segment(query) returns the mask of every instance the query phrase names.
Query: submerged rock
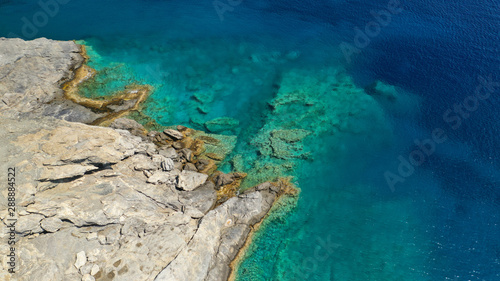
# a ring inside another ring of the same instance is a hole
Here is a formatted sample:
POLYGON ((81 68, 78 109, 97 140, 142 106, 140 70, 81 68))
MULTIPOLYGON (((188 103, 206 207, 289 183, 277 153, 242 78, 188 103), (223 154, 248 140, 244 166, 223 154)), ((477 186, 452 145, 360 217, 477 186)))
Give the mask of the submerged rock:
POLYGON ((171 129, 166 129, 162 132, 167 135, 173 139, 176 140, 180 140, 184 138, 184 136, 181 132, 171 129))
POLYGON ((207 130, 213 133, 219 133, 225 131, 230 131, 238 127, 239 125, 239 121, 233 118, 227 117, 221 117, 205 122, 205 124, 204 124, 207 130))
POLYGON ((294 129, 290 130, 275 130, 271 132, 271 136, 277 138, 278 138, 288 143, 298 142, 299 141, 303 139, 312 133, 312 132, 306 130, 300 129, 294 129))
POLYGON ((180 154, 186 161, 191 162, 193 159, 193 154, 191 150, 187 148, 184 148, 179 151, 180 154))
POLYGON ((234 180, 233 175, 230 174, 220 173, 215 179, 216 188, 220 188, 222 186, 230 184, 234 182, 234 180))
POLYGON ((217 169, 217 166, 215 165, 215 161, 211 159, 199 159, 196 163, 195 165, 199 172, 207 174, 210 174, 217 169))
POLYGON ((375 81, 374 83, 365 88, 366 93, 371 94, 369 95, 377 96, 388 99, 388 100, 395 101, 397 98, 398 94, 397 90, 395 86, 386 84, 380 81, 375 81))

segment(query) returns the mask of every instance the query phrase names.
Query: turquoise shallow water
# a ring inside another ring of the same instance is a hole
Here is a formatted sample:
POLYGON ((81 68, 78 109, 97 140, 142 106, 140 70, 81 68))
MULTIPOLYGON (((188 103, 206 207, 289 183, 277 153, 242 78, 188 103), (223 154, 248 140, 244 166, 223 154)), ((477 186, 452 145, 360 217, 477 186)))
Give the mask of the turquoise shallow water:
POLYGON ((132 83, 147 83, 156 88, 143 111, 162 125, 182 124, 207 131, 206 122, 228 116, 226 126, 210 127, 218 133, 237 136, 237 145, 222 169, 250 172, 245 187, 282 175, 292 175, 302 192, 295 208, 285 208, 273 214, 263 225, 238 271, 238 280, 496 280, 500 278, 500 158, 498 154, 500 125, 497 116, 500 98, 493 94, 455 131, 443 118, 443 113, 472 93, 478 84, 478 76, 499 80, 499 11, 495 1, 465 1, 450 3, 443 0, 403 3, 404 12, 394 17, 389 25, 348 63, 339 48, 339 42, 353 42, 355 27, 363 27, 374 18, 370 11, 387 8, 388 1, 267 1, 237 2, 221 21, 211 1, 113 0, 73 0, 57 6, 59 10, 31 34, 23 33, 23 17, 29 20, 42 9, 37 1, 0 1, 0 36, 32 38, 42 36, 63 40, 83 40, 89 46, 90 62, 100 73, 84 94, 91 96, 109 95, 132 83), (444 129, 449 139, 404 181, 391 190, 384 177, 386 171, 397 172, 399 155, 407 156, 415 148, 414 141, 429 138, 436 127, 444 129), (379 80, 385 81, 375 91, 364 88, 379 80))

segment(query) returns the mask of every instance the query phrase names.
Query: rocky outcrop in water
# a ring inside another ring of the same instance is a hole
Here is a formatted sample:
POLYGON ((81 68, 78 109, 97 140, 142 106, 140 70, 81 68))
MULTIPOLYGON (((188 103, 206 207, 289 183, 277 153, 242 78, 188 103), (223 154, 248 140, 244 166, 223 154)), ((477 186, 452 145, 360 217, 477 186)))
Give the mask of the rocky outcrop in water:
MULTIPOLYGON (((170 129, 148 136, 140 124, 126 119, 118 119, 108 128, 82 124, 99 117, 97 113, 64 99, 61 84, 71 79, 73 70, 83 62, 78 45, 72 42, 61 42, 42 39, 26 42, 16 39, 0 39, 0 126, 1 154, 4 158, 0 163, 2 172, 11 167, 16 171, 15 245, 17 257, 15 274, 8 273, 7 254, 11 247, 5 243, 0 244, 0 280, 182 280, 226 280, 230 272, 230 264, 247 238, 252 226, 267 214, 280 191, 279 187, 270 183, 265 183, 225 201, 218 200, 217 186, 234 183, 224 176, 210 177, 215 163, 210 157, 200 157, 217 142, 207 135, 193 140, 186 133, 187 128, 170 129)), ((0 217, 6 227, 10 216, 7 208, 0 208, 0 217)), ((7 190, 0 191, 0 206, 7 206, 7 190)), ((0 173, 0 182, 7 183, 7 173, 0 173)), ((1 231, 0 236, 5 242, 7 231, 1 231)))

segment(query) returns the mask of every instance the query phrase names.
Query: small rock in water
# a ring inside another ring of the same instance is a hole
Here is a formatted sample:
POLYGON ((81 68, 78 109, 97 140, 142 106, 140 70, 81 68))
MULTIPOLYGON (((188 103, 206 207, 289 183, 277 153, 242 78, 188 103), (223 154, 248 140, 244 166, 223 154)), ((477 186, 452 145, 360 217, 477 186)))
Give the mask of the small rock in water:
POLYGON ((189 148, 193 145, 194 141, 191 137, 187 137, 185 138, 181 141, 179 143, 181 144, 181 148, 189 148))
POLYGON ((177 128, 177 130, 181 132, 187 130, 188 128, 182 125, 178 125, 177 128))
POLYGON ((214 160, 208 159, 206 159, 206 163, 195 163, 198 165, 196 165, 199 172, 203 173, 210 174, 216 170, 217 168, 217 167, 214 160))
POLYGON ((204 152, 205 150, 205 145, 203 141, 198 139, 197 139, 193 141, 193 143, 188 147, 192 150, 194 155, 197 156, 204 152))
POLYGON ((210 163, 209 160, 203 159, 201 159, 196 162, 196 167, 198 170, 202 170, 210 163))
POLYGON ((220 161, 224 160, 224 156, 222 155, 221 155, 214 153, 207 153, 206 156, 211 159, 218 161, 220 161))
POLYGON ((178 149, 178 150, 183 148, 182 144, 178 142, 174 142, 176 143, 172 144, 172 147, 176 149, 178 149))
POLYGON ((168 135, 163 132, 160 133, 156 136, 157 140, 161 141, 162 140, 172 140, 168 135))
POLYGON ((157 131, 152 131, 148 132, 147 136, 151 138, 157 137, 156 136, 160 133, 157 131))
POLYGON ((191 150, 187 148, 184 148, 180 150, 180 154, 189 162, 193 161, 192 160, 192 157, 193 155, 191 150))
POLYGON ((234 180, 231 174, 226 174, 222 173, 216 177, 216 187, 220 187, 225 185, 230 184, 234 182, 234 180))
POLYGON ((180 140, 184 138, 184 136, 181 132, 171 129, 165 129, 163 133, 167 135, 173 139, 178 140, 180 140))

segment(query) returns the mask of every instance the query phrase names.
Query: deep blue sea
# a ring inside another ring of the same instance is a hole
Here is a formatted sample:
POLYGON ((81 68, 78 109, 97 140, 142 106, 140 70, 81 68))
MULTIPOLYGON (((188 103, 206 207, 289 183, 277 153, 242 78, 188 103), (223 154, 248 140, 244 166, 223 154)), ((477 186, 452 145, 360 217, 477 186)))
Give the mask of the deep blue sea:
POLYGON ((279 210, 265 221, 237 272, 237 280, 500 280, 500 62, 500 0, 416 1, 374 0, 318 0, 314 1, 168 0, 66 0, 16 1, 0 0, 0 36, 31 39, 39 37, 62 40, 80 40, 88 46, 91 66, 100 71, 99 88, 88 95, 106 95, 132 82, 147 83, 156 87, 142 111, 163 125, 181 124, 204 130, 206 121, 229 116, 239 124, 216 133, 237 136, 237 145, 223 169, 249 172, 248 186, 275 175, 291 175, 302 191, 295 207, 279 210))

